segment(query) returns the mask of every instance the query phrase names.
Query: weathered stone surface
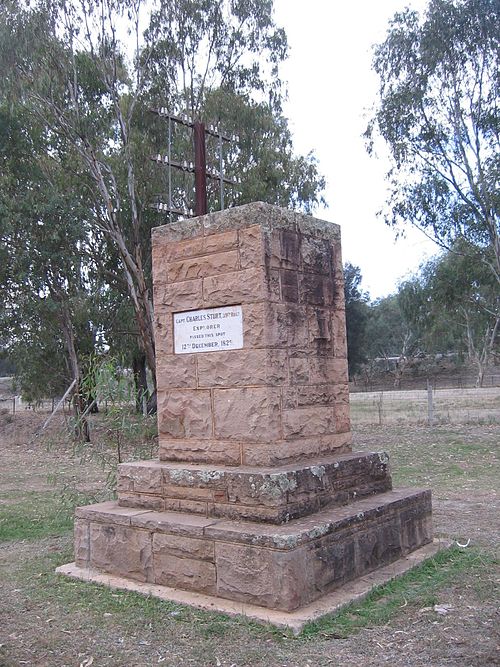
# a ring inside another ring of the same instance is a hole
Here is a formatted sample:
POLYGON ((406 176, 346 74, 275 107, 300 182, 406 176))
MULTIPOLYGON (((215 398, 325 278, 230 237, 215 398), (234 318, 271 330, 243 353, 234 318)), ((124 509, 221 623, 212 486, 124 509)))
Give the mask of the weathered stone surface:
POLYGON ((155 464, 142 465, 137 462, 132 463, 123 463, 118 465, 117 484, 117 492, 154 493, 162 488, 163 480, 163 472, 160 464, 155 464))
POLYGON ((193 514, 181 514, 174 512, 143 512, 132 518, 131 525, 144 529, 154 533, 165 533, 173 535, 181 535, 191 537, 203 537, 206 529, 217 521, 214 519, 210 519, 193 514))
POLYGON ((197 384, 196 361, 195 356, 186 354, 182 355, 167 354, 162 354, 157 363, 157 378, 160 390, 165 390, 177 388, 196 388, 197 384))
POLYGON ((181 438, 206 439, 212 437, 212 420, 210 392, 206 390, 173 390, 158 394, 158 407, 159 431, 162 435, 172 438, 181 438))
POLYGON ((181 282, 164 285, 160 285, 154 292, 155 303, 161 304, 170 308, 174 311, 181 311, 193 309, 199 309, 203 307, 202 279, 186 280, 181 282))
POLYGON ((353 499, 391 490, 390 471, 387 456, 383 453, 358 453, 318 459, 318 461, 299 465, 282 465, 280 469, 247 467, 226 467, 190 466, 182 467, 177 464, 157 464, 153 466, 150 462, 137 462, 130 465, 136 468, 141 465, 144 469, 143 477, 147 477, 147 471, 151 468, 163 470, 163 483, 159 482, 155 493, 150 487, 147 493, 135 494, 121 490, 130 486, 120 479, 121 470, 127 471, 127 464, 122 464, 119 474, 118 491, 119 505, 156 508, 152 501, 157 500, 158 508, 179 511, 191 511, 206 515, 278 523, 312 513, 323 507, 345 504, 353 499))
POLYGON ((198 355, 198 382, 200 387, 239 387, 243 386, 268 385, 273 386, 282 384, 288 375, 286 352, 282 350, 250 349, 239 350, 223 351, 216 354, 208 353, 198 355))
POLYGON ((74 542, 75 562, 78 567, 88 567, 90 556, 90 525, 89 521, 76 519, 74 526, 74 542))
POLYGON ((308 341, 307 320, 303 308, 294 304, 286 303, 288 304, 277 304, 266 310, 266 339, 268 347, 276 347, 283 348, 297 352, 302 351, 305 353, 308 347, 308 341))
POLYGON ((337 357, 346 358, 347 354, 346 323, 345 325, 345 311, 338 312, 334 312, 331 317, 331 326, 333 335, 335 355, 337 357))
POLYGON ((209 562, 188 558, 179 558, 163 552, 159 547, 154 556, 155 570, 154 578, 155 583, 185 590, 189 590, 207 594, 216 594, 216 580, 215 565, 209 562))
POLYGON ((170 262, 183 259, 192 258, 213 253, 219 253, 237 248, 238 244, 238 236, 237 231, 233 230, 224 233, 211 235, 207 237, 201 236, 180 241, 173 241, 167 244, 161 261, 170 262))
POLYGON ((313 597, 312 575, 306 549, 297 549, 292 552, 283 552, 243 545, 216 543, 217 594, 222 597, 268 607, 290 611, 310 601, 313 597))
POLYGON ((296 387, 285 387, 283 390, 283 408, 286 410, 308 406, 333 406, 338 399, 339 393, 336 387, 328 384, 296 387))
POLYGON ((264 246, 263 231, 260 225, 252 225, 244 229, 239 229, 239 249, 240 265, 242 269, 264 265, 264 246))
POLYGON ((348 378, 347 360, 334 358, 324 357, 319 358, 313 357, 297 356, 289 359, 290 375, 290 382, 292 385, 333 383, 331 384, 347 384, 348 378))
POLYGON ((302 267, 305 272, 315 273, 329 276, 333 276, 333 265, 331 253, 331 246, 328 240, 309 236, 303 236, 301 248, 302 260, 302 267))
POLYGON ((133 493, 121 491, 119 494, 119 498, 118 502, 121 507, 139 508, 147 510, 163 511, 165 508, 165 500, 160 496, 143 493, 133 493))
POLYGON ((279 390, 268 388, 243 388, 239 389, 217 389, 213 391, 214 401, 215 433, 217 438, 227 440, 237 440, 241 442, 266 442, 278 439, 281 435, 280 404, 280 395, 279 390))
POLYGON ((241 462, 241 444, 237 441, 217 440, 209 439, 205 440, 199 439, 175 439, 165 436, 159 433, 159 457, 160 461, 177 461, 191 463, 205 463, 209 464, 213 463, 229 465, 239 465, 241 462))
POLYGON ((178 535, 155 533, 153 540, 153 551, 155 555, 159 552, 166 556, 171 555, 178 558, 188 558, 207 561, 213 563, 215 560, 214 541, 198 538, 194 538, 178 535))
POLYGON ((266 338, 265 325, 267 309, 267 304, 261 303, 244 304, 243 309, 243 336, 244 348, 261 348, 266 346, 266 338))
POLYGON ((334 412, 332 408, 328 407, 304 407, 299 409, 285 410, 283 413, 283 431, 285 439, 301 437, 327 434, 336 432, 334 412))
POLYGON ((335 426, 335 433, 346 433, 350 431, 350 416, 349 405, 343 402, 336 402, 335 407, 335 420, 334 418, 335 426))
POLYGON ((173 283, 188 280, 227 273, 231 271, 235 271, 238 267, 238 261, 239 259, 237 250, 233 250, 224 252, 170 262, 168 264, 167 274, 169 283, 173 283))
POLYGON ((300 298, 301 302, 310 305, 316 305, 325 307, 329 307, 333 305, 334 295, 334 286, 330 278, 321 274, 309 273, 303 273, 300 284, 300 298))
POLYGON ((320 435, 276 441, 271 448, 267 443, 242 443, 242 461, 244 465, 254 466, 278 466, 295 462, 309 460, 322 454, 327 455, 344 453, 351 450, 351 433, 333 433, 326 435, 320 435))
POLYGON ((237 303, 251 303, 265 300, 267 293, 265 277, 263 269, 259 267, 257 268, 251 268, 215 276, 208 277, 203 279, 203 295, 205 306, 210 307, 230 305, 237 303))
POLYGON ((282 301, 287 302, 298 303, 300 298, 299 281, 299 275, 297 271, 293 270, 282 269, 280 272, 281 296, 282 301))
POLYGON ((90 550, 91 554, 90 565, 103 571, 145 582, 153 582, 152 553, 152 538, 150 533, 117 524, 104 524, 92 522, 90 526, 90 550))

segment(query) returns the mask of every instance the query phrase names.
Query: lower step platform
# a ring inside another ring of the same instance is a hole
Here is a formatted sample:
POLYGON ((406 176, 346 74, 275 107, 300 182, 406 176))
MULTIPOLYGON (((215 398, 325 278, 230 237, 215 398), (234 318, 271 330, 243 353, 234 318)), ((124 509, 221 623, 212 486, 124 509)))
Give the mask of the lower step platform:
POLYGON ((116 589, 135 592, 147 596, 152 596, 162 600, 187 605, 211 612, 225 613, 231 616, 244 616, 248 619, 288 629, 298 635, 307 623, 312 622, 328 614, 336 613, 348 604, 361 600, 369 594, 373 589, 403 575, 411 569, 433 556, 439 551, 450 546, 450 542, 444 540, 434 539, 434 541, 422 546, 394 562, 348 583, 308 604, 290 612, 275 610, 252 604, 232 601, 218 597, 151 583, 144 583, 118 576, 104 573, 94 569, 78 567, 74 562, 58 567, 57 573, 82 581, 99 584, 116 589))
POLYGON ((347 506, 331 508, 279 525, 204 517, 199 515, 121 507, 114 501, 80 508, 76 511, 75 534, 75 564, 78 569, 110 574, 129 580, 179 589, 262 607, 290 612, 304 606, 355 579, 387 565, 432 541, 431 491, 416 489, 399 489, 356 501, 347 506))

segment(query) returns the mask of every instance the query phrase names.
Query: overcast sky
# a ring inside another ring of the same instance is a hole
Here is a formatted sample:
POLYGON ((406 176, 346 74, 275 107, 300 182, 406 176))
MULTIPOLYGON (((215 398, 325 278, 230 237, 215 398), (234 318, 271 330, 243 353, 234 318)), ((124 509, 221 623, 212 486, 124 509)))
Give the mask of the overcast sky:
POLYGON ((390 19, 395 12, 409 6, 420 10, 426 6, 426 0, 360 0, 351 3, 341 0, 275 0, 276 22, 285 28, 290 46, 290 56, 282 70, 282 78, 288 82, 289 98, 284 111, 289 119, 297 152, 305 153, 312 149, 319 161, 320 170, 327 178, 326 198, 329 208, 317 212, 317 216, 342 225, 343 260, 360 266, 363 277, 363 286, 373 298, 384 296, 396 290, 398 281, 416 269, 424 259, 438 252, 438 248, 417 231, 409 229, 406 239, 395 240, 395 235, 376 214, 385 200, 387 192, 384 176, 388 165, 381 156, 377 160, 367 155, 362 136, 377 89, 377 77, 371 70, 371 45, 383 40, 390 19))

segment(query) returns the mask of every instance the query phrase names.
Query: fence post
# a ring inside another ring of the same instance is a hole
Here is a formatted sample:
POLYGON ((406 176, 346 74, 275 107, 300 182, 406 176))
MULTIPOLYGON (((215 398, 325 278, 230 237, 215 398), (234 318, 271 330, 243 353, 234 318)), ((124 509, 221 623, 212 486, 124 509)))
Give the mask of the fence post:
POLYGON ((382 426, 382 420, 383 412, 382 408, 383 402, 383 392, 381 392, 379 397, 378 406, 377 404, 378 409, 379 421, 379 426, 382 426))
POLYGON ((432 427, 434 422, 434 416, 433 393, 433 389, 432 384, 428 378, 427 381, 427 388, 428 410, 428 425, 432 427))
POLYGON ((13 416, 15 416, 16 412, 16 399, 14 396, 12 400, 13 408, 13 416))

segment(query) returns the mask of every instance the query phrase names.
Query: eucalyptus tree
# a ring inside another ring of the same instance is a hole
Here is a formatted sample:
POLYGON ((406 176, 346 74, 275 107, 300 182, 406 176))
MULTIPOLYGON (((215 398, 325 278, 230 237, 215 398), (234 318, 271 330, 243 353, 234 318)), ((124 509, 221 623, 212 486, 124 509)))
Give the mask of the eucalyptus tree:
POLYGON ((466 248, 474 248, 474 257, 486 265, 500 286, 499 178, 500 166, 500 116, 498 103, 500 90, 500 3, 496 0, 430 0, 425 16, 409 9, 396 13, 390 24, 385 41, 375 48, 373 66, 380 79, 379 93, 374 115, 367 129, 368 147, 372 152, 380 136, 388 147, 392 164, 387 176, 392 189, 386 211, 386 221, 393 226, 415 225, 449 251, 456 241, 464 240, 466 248))
POLYGON ((285 32, 275 26, 272 16, 272 0, 171 0, 157 3, 144 0, 35 0, 29 4, 6 0, 0 10, 0 64, 6 92, 36 118, 45 133, 48 155, 53 157, 62 141, 73 153, 72 169, 81 179, 86 198, 88 237, 103 236, 116 254, 133 311, 141 349, 154 377, 155 362, 150 274, 150 229, 160 221, 150 206, 152 195, 162 187, 161 175, 149 158, 156 150, 160 132, 158 120, 147 113, 150 107, 166 106, 169 112, 198 116, 206 106, 214 111, 218 99, 218 117, 231 115, 230 108, 252 108, 252 127, 267 132, 268 168, 258 171, 266 156, 256 150, 259 139, 251 129, 247 129, 248 146, 235 149, 229 159, 249 174, 247 193, 235 198, 238 203, 255 194, 268 200, 309 208, 317 200, 323 183, 312 157, 294 157, 286 121, 280 114, 282 89, 277 68, 287 52, 285 32), (244 160, 244 155, 252 156, 254 163, 244 160))

